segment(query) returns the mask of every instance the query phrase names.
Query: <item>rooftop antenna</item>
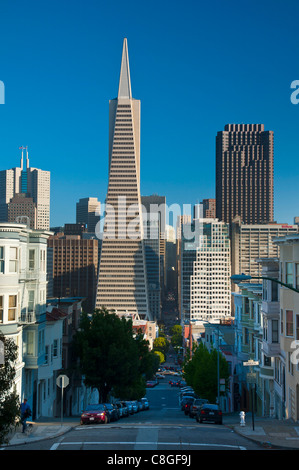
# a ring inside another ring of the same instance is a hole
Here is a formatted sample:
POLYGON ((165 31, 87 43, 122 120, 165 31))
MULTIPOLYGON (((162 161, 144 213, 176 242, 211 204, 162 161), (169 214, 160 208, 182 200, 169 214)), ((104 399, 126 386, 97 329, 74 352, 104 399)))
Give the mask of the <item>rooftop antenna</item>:
POLYGON ((20 161, 21 170, 23 170, 23 150, 27 148, 27 147, 20 146, 19 149, 22 150, 21 157, 21 163, 20 161))

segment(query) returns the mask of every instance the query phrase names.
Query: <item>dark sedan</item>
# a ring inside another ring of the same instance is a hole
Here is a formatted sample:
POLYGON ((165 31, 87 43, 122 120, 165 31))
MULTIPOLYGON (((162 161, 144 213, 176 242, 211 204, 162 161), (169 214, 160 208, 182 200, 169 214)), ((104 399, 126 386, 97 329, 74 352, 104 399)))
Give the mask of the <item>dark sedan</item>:
POLYGON ((105 403, 105 406, 109 414, 110 421, 117 421, 120 417, 119 412, 116 406, 108 403, 105 403))
POLYGON ((110 422, 109 414, 105 406, 106 405, 98 404, 90 404, 92 405, 88 405, 81 415, 80 423, 83 425, 83 424, 87 424, 94 423, 92 424, 104 423, 106 424, 110 422))
POLYGON ((189 414, 189 410, 194 400, 194 397, 192 396, 187 396, 183 398, 181 402, 181 409, 186 415, 189 414))
POLYGON ((201 423, 204 421, 211 421, 215 423, 216 424, 222 424, 222 412, 219 406, 215 404, 203 404, 197 413, 196 418, 197 422, 201 423))
POLYGON ((207 404, 210 402, 206 399, 202 399, 198 398, 200 399, 194 399, 194 400, 191 406, 190 405, 189 416, 192 418, 196 417, 196 416, 202 405, 207 404))

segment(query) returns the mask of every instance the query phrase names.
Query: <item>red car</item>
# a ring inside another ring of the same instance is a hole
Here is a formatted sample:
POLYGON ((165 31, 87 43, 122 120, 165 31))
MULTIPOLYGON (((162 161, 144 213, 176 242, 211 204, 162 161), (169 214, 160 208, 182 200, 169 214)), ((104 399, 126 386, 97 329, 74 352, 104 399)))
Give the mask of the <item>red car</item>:
POLYGON ((101 423, 107 424, 110 420, 109 419, 109 415, 105 405, 101 404, 92 404, 87 406, 85 410, 81 415, 81 419, 80 422, 83 426, 83 424, 88 424, 92 423, 96 424, 101 423))

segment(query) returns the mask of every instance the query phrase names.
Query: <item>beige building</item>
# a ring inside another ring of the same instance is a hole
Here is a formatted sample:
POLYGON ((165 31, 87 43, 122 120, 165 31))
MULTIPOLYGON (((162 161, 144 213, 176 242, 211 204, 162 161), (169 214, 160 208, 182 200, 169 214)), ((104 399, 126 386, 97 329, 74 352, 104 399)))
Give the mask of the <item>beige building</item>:
POLYGON ((50 226, 50 172, 35 168, 29 166, 29 161, 28 152, 26 147, 26 165, 24 165, 24 152, 25 148, 22 148, 22 153, 20 166, 12 169, 0 171, 0 222, 15 222, 12 218, 15 211, 17 217, 22 216, 28 217, 29 204, 34 203, 36 209, 31 211, 30 219, 27 225, 31 228, 42 230, 49 230, 50 226), (22 204, 19 199, 20 197, 25 198, 31 198, 30 201, 23 201, 24 215, 22 212, 22 204), (13 198, 18 197, 18 202, 13 198))
MULTIPOLYGON (((279 246, 273 242, 274 237, 281 237, 290 234, 294 234, 298 233, 298 225, 293 225, 273 223, 269 224, 248 224, 242 223, 240 217, 236 217, 231 224, 230 234, 232 251, 232 274, 243 274, 253 276, 261 276, 262 268, 261 264, 256 261, 261 258, 279 258, 279 246)), ((232 287, 236 291, 234 283, 232 287)))
MULTIPOLYGON (((285 388, 284 393, 286 418, 292 419, 297 422, 299 418, 299 353, 298 349, 299 341, 299 293, 287 287, 280 286, 280 348, 283 352, 282 362, 284 360, 283 368, 285 371, 285 388)), ((277 238, 273 241, 280 249, 280 281, 299 291, 299 235, 293 234, 281 238, 277 238)), ((282 365, 278 363, 274 373, 278 375, 282 365)))
POLYGON ((106 307, 109 311, 115 311, 118 315, 137 314, 140 319, 152 319, 149 306, 143 228, 140 189, 140 101, 132 98, 128 53, 126 40, 124 38, 118 95, 116 99, 111 100, 109 104, 109 179, 105 210, 105 216, 98 281, 96 303, 96 308, 106 307))

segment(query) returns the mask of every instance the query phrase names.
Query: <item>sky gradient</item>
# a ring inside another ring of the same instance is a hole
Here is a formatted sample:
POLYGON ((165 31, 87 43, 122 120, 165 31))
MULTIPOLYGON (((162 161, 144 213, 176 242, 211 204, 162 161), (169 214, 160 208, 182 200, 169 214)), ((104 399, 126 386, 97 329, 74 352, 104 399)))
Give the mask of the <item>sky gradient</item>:
POLYGON ((0 106, 0 170, 19 166, 20 146, 28 146, 31 166, 51 171, 51 226, 74 222, 76 202, 83 197, 96 197, 104 203, 108 181, 108 112, 109 100, 117 97, 123 38, 127 36, 133 98, 141 100, 141 195, 164 194, 168 204, 193 204, 205 198, 215 198, 215 135, 228 123, 263 123, 266 130, 274 130, 274 213, 276 222, 293 223, 294 216, 299 216, 298 198, 299 164, 299 106, 291 103, 291 81, 299 80, 298 33, 299 4, 296 0, 224 1, 205 2, 198 0, 181 2, 168 0, 145 2, 136 1, 62 0, 0 0, 0 80, 5 84, 5 104, 0 106))

